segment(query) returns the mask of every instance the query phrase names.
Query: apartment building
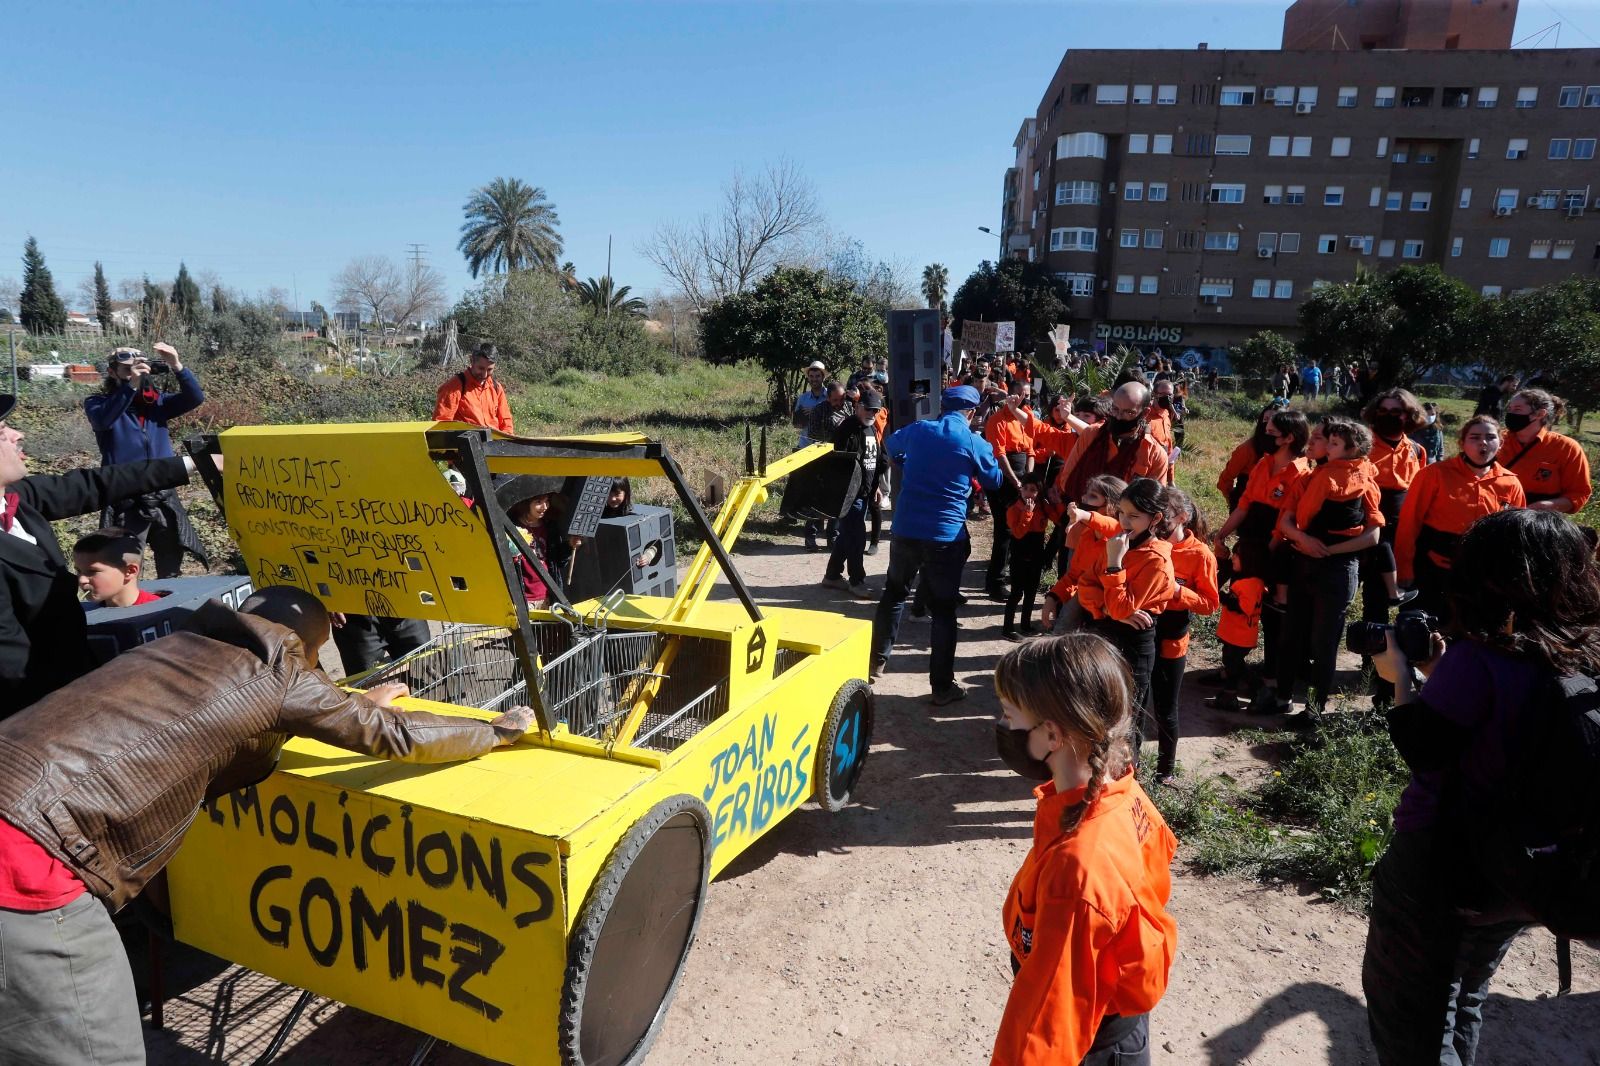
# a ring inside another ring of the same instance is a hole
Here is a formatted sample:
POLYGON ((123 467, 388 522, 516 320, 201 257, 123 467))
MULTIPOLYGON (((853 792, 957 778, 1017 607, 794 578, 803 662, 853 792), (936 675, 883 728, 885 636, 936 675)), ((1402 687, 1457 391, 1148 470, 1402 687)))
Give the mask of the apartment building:
POLYGON ((1267 327, 1293 335, 1298 305, 1317 286, 1351 279, 1358 266, 1384 271, 1406 263, 1435 263, 1484 294, 1508 293, 1595 269, 1600 258, 1600 49, 1461 48, 1460 41, 1508 43, 1516 5, 1509 0, 1363 4, 1349 0, 1300 0, 1285 20, 1285 40, 1354 38, 1355 47, 1284 50, 1074 50, 1068 52, 1019 138, 1004 200, 1002 249, 1044 264, 1070 286, 1073 336, 1165 346, 1224 347, 1267 327), (1389 15, 1389 29, 1368 17, 1379 7, 1389 15), (1347 17, 1349 30, 1315 15, 1347 17))

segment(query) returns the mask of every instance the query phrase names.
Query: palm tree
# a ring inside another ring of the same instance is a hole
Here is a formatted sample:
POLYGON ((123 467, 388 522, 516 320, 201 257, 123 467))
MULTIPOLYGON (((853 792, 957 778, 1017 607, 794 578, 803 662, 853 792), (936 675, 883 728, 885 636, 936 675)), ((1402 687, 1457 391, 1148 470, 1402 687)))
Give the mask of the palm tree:
POLYGON ((559 220, 543 189, 514 178, 498 178, 474 191, 464 206, 465 218, 458 247, 463 254, 474 277, 486 268, 492 272, 516 271, 530 267, 555 268, 562 249, 562 242, 557 229, 559 220))
POLYGON ((591 278, 576 285, 575 289, 581 304, 597 314, 610 314, 632 316, 642 316, 648 307, 643 299, 629 296, 630 286, 615 287, 614 280, 608 275, 597 279, 591 278))
POLYGON ((941 264, 933 263, 925 267, 922 276, 921 290, 930 308, 942 309, 947 298, 949 277, 947 268, 941 264))

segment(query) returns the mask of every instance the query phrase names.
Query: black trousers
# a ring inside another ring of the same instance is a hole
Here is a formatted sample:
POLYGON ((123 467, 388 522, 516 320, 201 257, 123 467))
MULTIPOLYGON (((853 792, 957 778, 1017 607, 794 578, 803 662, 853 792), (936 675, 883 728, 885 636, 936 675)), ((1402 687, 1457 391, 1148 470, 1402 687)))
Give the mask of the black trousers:
POLYGON ((1151 1059, 1149 1048, 1148 1013, 1134 1016, 1109 1015, 1104 1018, 1091 1046, 1078 1066, 1149 1066, 1151 1059))
POLYGON ((1012 580, 1004 614, 1004 631, 1012 631, 1019 606, 1022 622, 1028 623, 1033 613, 1045 559, 1045 535, 1041 532, 1029 534, 1014 543, 1011 556, 1012 580))
POLYGON ((1151 697, 1158 741, 1157 777, 1174 773, 1179 730, 1179 705, 1182 682, 1186 667, 1186 656, 1174 658, 1157 658, 1153 666, 1151 684, 1151 697))
POLYGON ((1252 649, 1237 646, 1223 642, 1222 647, 1222 655, 1223 687, 1225 691, 1241 691, 1247 684, 1249 679, 1248 656, 1252 649))
POLYGON ((1462 846, 1437 830, 1398 832, 1374 870, 1373 900, 1362 970, 1370 1030, 1380 1066, 1412 1066, 1422 1063, 1450 1066, 1472 1066, 1482 1025, 1482 1010, 1493 974, 1524 923, 1517 921, 1470 925, 1455 905, 1455 892, 1472 877, 1458 860, 1462 846))
MULTIPOLYGON (((1003 480, 999 489, 984 492, 991 509, 993 528, 992 549, 986 576, 986 589, 992 592, 1006 583, 1008 559, 1012 542, 1005 514, 1010 505, 1018 499, 1018 492, 1009 479, 1003 480)), ((1027 458, 1026 453, 1008 453, 1005 461, 1019 478, 1025 471, 1027 458)))
MULTIPOLYGON (((1386 523, 1381 529, 1379 546, 1365 552, 1361 569, 1362 619, 1369 622, 1389 623, 1391 609, 1384 574, 1395 569, 1392 545, 1406 494, 1405 490, 1381 490, 1380 509, 1386 523)), ((1373 673, 1371 691, 1374 697, 1385 704, 1393 699, 1393 685, 1373 673)))
POLYGON ((1157 645, 1154 626, 1141 630, 1107 617, 1093 621, 1088 629, 1111 642, 1122 655, 1129 668, 1134 686, 1132 736, 1136 758, 1144 738, 1144 718, 1150 709, 1151 678, 1156 658, 1157 645))
POLYGON ((1357 557, 1347 554, 1314 559, 1297 554, 1277 664, 1277 690, 1279 700, 1292 700, 1299 679, 1305 678, 1317 709, 1325 706, 1335 676, 1337 655, 1345 629, 1346 612, 1355 595, 1357 576, 1357 557), (1311 664, 1309 677, 1305 671, 1308 660, 1311 664))
POLYGON ((428 624, 424 620, 348 614, 344 625, 333 630, 333 637, 347 676, 364 673, 383 662, 398 658, 426 643, 429 638, 428 624))

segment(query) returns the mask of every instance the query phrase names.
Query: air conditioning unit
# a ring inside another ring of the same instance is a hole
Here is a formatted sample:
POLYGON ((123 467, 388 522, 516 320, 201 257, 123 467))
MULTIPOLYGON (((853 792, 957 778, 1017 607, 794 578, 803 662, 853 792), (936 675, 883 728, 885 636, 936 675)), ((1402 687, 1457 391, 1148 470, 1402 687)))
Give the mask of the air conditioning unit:
POLYGON ((1271 259, 1275 253, 1273 249, 1265 247, 1258 247, 1256 251, 1257 257, 1261 259, 1271 259))
POLYGON ((1497 206, 1494 210, 1494 214, 1498 217, 1504 217, 1514 214, 1515 209, 1507 206, 1497 206))
POLYGON ((1315 105, 1310 102, 1306 102, 1302 101, 1295 104, 1295 110, 1296 114, 1310 114, 1315 105))
POLYGON ((1347 242, 1349 248, 1364 252, 1366 247, 1366 239, 1363 237, 1348 237, 1347 242))
POLYGON ((1530 208, 1536 208, 1540 206, 1541 202, 1541 198, 1537 196, 1530 196, 1526 202, 1526 206, 1530 208))
POLYGON ((1275 87, 1266 87, 1263 91, 1263 100, 1267 102, 1271 102, 1275 100, 1276 91, 1275 87))

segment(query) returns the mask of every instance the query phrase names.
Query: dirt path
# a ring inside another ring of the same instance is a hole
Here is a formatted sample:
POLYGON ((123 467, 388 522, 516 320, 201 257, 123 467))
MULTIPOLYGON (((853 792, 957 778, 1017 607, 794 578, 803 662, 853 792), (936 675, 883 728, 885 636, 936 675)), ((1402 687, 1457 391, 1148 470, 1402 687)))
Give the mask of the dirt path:
MULTIPOLYGON (((957 675, 973 688, 969 700, 938 710, 925 703, 928 624, 908 619, 890 672, 880 681, 876 734, 856 805, 837 815, 802 808, 716 879, 678 994, 650 1061, 657 1066, 985 1062, 1011 980, 998 917, 1003 894, 1028 845, 1033 804, 1025 783, 1002 768, 993 752, 991 725, 998 711, 987 681, 993 662, 1009 645, 999 639, 999 606, 976 597, 964 611, 957 675)), ((1358 975, 1366 925, 1362 917, 1294 890, 1190 873, 1179 854, 1172 906, 1180 925, 1180 949, 1168 994, 1152 1016, 1154 1062, 1173 1064, 1356 1064, 1372 1062, 1358 975)), ((1552 939, 1542 932, 1519 937, 1495 981, 1479 1063, 1600 1064, 1600 956, 1575 948, 1575 994, 1565 1001, 1540 999, 1556 987, 1552 939)), ((151 1062, 252 1061, 294 993, 256 974, 232 968, 184 993, 168 1010, 169 1034, 152 1034, 151 1062)), ((282 1061, 350 1065, 405 1060, 418 1037, 399 1026, 320 1000, 297 1027, 282 1061)), ((750 549, 739 558, 745 576, 763 602, 828 608, 866 619, 874 606, 818 587, 824 557, 781 546, 750 549)), ((1199 703, 1203 690, 1187 686, 1179 761, 1190 767, 1245 776, 1262 771, 1259 756, 1229 735, 1243 720, 1216 715, 1199 703)), ((454 1049, 440 1049, 429 1063, 482 1062, 454 1049)), ((867 563, 871 579, 881 586, 888 544, 867 563)), ((966 585, 981 587, 980 545, 966 585)))

